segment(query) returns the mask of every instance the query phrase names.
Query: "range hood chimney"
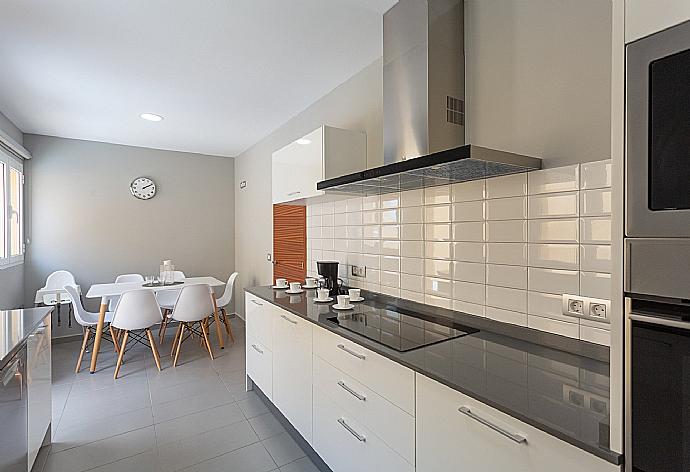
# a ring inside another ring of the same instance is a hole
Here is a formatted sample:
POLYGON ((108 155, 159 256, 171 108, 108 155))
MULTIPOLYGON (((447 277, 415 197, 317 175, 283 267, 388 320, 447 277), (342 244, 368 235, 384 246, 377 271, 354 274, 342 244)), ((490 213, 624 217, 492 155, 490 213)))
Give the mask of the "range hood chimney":
POLYGON ((317 189, 336 194, 376 195, 541 169, 541 159, 467 144, 465 138, 465 73, 464 0, 400 0, 383 17, 383 58, 384 166, 318 182, 317 189))

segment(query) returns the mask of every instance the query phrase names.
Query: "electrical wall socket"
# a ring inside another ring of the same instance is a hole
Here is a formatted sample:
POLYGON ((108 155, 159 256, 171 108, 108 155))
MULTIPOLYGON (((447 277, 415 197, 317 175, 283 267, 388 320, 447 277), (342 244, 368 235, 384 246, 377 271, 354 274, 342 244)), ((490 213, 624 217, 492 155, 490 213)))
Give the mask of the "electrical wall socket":
POLYGON ((600 322, 610 323, 609 314, 610 316, 610 301, 607 300, 584 297, 578 295, 562 294, 562 314, 569 316, 573 316, 600 322))
POLYGON ((360 277, 365 278, 366 276, 366 266, 357 266, 353 265, 352 267, 351 265, 351 275, 355 277, 360 277))

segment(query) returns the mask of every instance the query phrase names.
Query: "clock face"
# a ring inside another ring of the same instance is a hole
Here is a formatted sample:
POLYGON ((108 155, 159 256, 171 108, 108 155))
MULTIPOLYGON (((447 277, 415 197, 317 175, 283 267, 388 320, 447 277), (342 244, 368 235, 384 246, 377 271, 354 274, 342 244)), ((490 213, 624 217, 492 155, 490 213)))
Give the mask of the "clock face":
POLYGON ((154 182, 149 178, 145 177, 139 177, 134 180, 130 185, 130 190, 133 196, 140 199, 145 200, 151 199, 155 196, 156 192, 156 186, 154 182))

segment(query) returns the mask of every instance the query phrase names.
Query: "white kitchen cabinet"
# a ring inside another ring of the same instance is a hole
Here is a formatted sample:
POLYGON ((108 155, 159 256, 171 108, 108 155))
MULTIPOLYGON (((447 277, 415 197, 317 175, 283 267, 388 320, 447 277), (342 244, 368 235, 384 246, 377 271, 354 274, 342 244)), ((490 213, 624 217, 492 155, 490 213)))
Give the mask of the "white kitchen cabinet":
POLYGON ((363 170, 366 168, 366 135, 361 132, 341 129, 328 126, 322 126, 301 138, 274 152, 272 156, 272 200, 274 204, 304 199, 324 195, 323 191, 317 190, 316 185, 319 181, 363 170))
POLYGON ((247 334, 269 349, 273 349, 273 320, 279 310, 276 306, 262 299, 251 294, 247 293, 245 299, 245 321, 247 334))
POLYGON ((687 0, 626 0, 625 11, 625 42, 628 43, 686 21, 690 20, 690 2, 687 0))
POLYGON ((272 344, 273 322, 278 309, 273 305, 259 298, 247 293, 245 297, 246 317, 246 373, 269 399, 273 400, 273 359, 272 344))
POLYGON ((583 472, 608 472, 621 471, 619 467, 580 449, 420 374, 416 374, 417 384, 416 436, 417 440, 417 472, 458 471, 487 472, 503 471, 520 472, 583 472))
POLYGON ((28 470, 30 471, 41 447, 44 443, 45 438, 47 444, 51 438, 46 438, 46 433, 49 431, 52 419, 52 401, 51 390, 52 386, 51 371, 51 331, 50 316, 47 316, 33 334, 28 337, 27 344, 27 389, 28 411, 28 470))
POLYGON ((280 311, 274 318, 273 329, 273 403, 309 443, 312 438, 312 323, 303 319, 284 310, 280 311))

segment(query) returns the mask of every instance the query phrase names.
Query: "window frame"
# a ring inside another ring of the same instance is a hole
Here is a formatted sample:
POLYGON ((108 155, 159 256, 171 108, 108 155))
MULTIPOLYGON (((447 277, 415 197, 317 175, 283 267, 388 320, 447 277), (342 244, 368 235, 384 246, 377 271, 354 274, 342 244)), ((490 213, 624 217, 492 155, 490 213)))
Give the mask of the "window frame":
POLYGON ((25 252, 25 217, 24 213, 25 207, 24 190, 25 182, 23 161, 20 160, 9 154, 4 149, 0 148, 0 161, 3 165, 0 168, 1 173, 0 178, 2 185, 1 191, 3 192, 3 205, 0 225, 0 229, 4 234, 4 246, 0 252, 0 270, 23 264, 25 252), (11 256, 11 246, 12 242, 11 238, 10 217, 10 175, 11 169, 15 169, 20 174, 19 211, 20 254, 11 256))

